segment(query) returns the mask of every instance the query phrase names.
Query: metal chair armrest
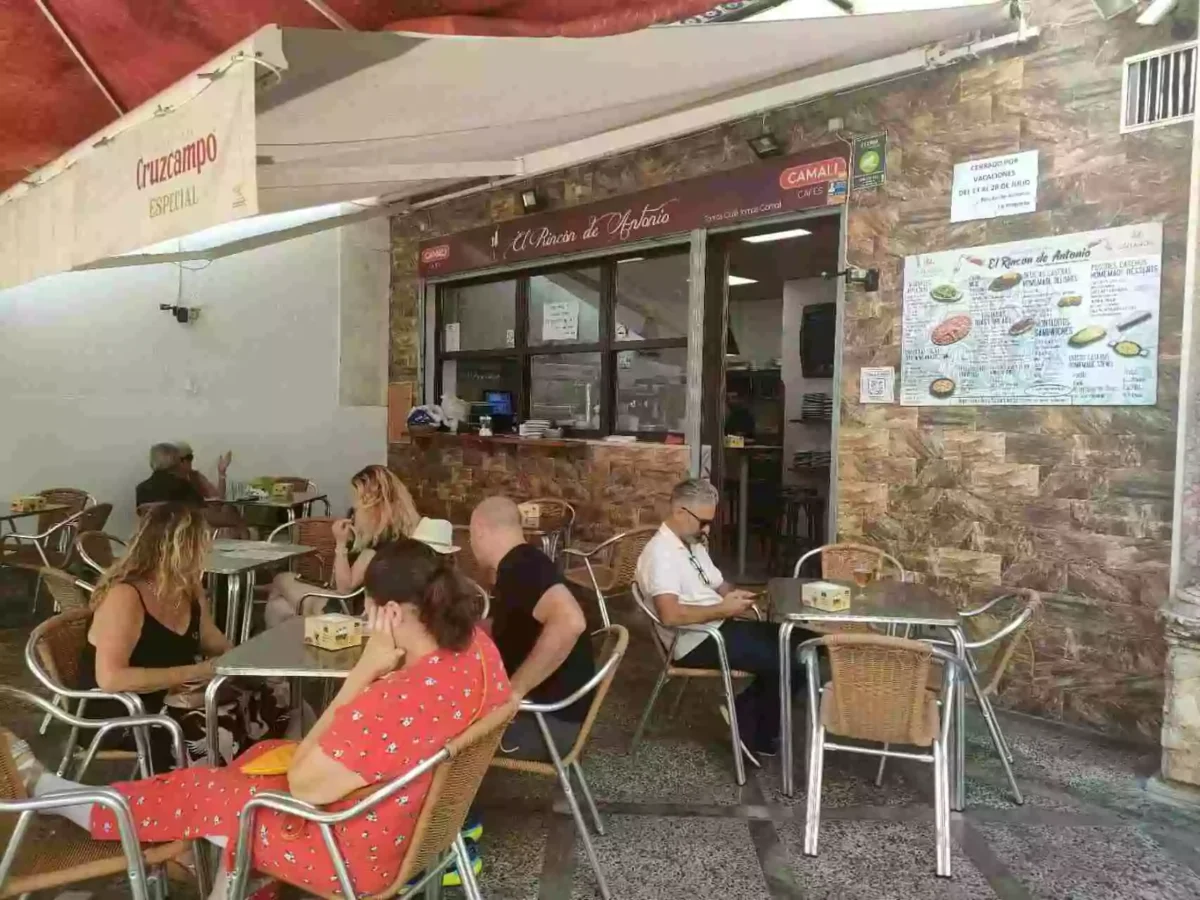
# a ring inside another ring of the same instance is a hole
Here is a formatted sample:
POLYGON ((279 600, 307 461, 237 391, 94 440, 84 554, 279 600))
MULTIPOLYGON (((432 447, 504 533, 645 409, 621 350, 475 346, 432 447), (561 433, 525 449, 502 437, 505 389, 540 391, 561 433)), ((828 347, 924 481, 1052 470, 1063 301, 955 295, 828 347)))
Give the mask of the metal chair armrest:
POLYGON ((594 690, 620 662, 621 656, 614 654, 605 663, 587 682, 566 698, 552 703, 535 703, 523 700, 520 704, 519 711, 523 712, 546 713, 556 712, 572 705, 594 690))
POLYGON ((306 592, 300 599, 301 604, 306 598, 315 597, 338 601, 341 605, 343 613, 349 615, 349 608, 347 602, 365 593, 365 587, 360 587, 355 590, 348 593, 340 593, 330 590, 316 589, 306 592))
POLYGON ((1003 601, 1013 599, 1015 595, 1011 594, 1004 594, 990 600, 982 606, 974 609, 967 609, 959 610, 958 615, 962 618, 971 618, 986 613, 995 606, 1003 601))
POLYGON ((1015 631, 1024 626, 1033 615, 1033 609, 1025 608, 1020 613, 1004 626, 988 637, 982 640, 971 642, 965 642, 964 647, 968 650, 977 650, 991 645, 1007 637, 1015 631))

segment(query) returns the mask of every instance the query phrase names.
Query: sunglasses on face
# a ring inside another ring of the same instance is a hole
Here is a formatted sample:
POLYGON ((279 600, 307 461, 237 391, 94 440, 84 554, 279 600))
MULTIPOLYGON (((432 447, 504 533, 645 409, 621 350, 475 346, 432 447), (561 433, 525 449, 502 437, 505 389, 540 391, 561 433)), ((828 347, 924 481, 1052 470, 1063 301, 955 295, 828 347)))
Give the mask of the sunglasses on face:
POLYGON ((189 454, 180 457, 182 462, 189 462, 187 463, 193 462, 194 458, 194 454, 189 454))
POLYGON ((686 507, 680 507, 686 512, 695 520, 701 529, 705 529, 710 528, 713 524, 714 520, 711 518, 706 519, 699 516, 691 510, 686 507))

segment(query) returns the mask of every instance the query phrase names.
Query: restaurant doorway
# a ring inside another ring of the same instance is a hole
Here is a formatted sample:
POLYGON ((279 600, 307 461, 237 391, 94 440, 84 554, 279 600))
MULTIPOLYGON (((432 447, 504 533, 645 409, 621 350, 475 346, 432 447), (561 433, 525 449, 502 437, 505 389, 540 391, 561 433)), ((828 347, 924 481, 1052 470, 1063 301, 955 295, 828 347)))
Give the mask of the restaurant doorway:
POLYGON ((771 576, 789 574, 800 554, 827 541, 832 480, 835 412, 840 400, 835 372, 840 344, 838 308, 843 215, 839 211, 710 235, 706 254, 705 343, 703 378, 703 443, 711 447, 711 477, 722 497, 712 548, 724 572, 741 582, 757 582, 771 576))

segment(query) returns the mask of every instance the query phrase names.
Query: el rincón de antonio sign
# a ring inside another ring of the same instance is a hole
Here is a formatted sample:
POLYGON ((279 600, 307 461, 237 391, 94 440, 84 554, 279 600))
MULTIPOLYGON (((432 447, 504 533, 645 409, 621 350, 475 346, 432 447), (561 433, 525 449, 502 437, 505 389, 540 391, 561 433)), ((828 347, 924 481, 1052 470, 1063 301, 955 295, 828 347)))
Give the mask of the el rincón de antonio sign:
POLYGON ((596 203, 507 221, 425 241, 420 246, 419 273, 427 278, 582 251, 606 248, 697 228, 715 227, 750 219, 844 203, 847 195, 849 147, 831 144, 795 155, 666 185, 596 203))

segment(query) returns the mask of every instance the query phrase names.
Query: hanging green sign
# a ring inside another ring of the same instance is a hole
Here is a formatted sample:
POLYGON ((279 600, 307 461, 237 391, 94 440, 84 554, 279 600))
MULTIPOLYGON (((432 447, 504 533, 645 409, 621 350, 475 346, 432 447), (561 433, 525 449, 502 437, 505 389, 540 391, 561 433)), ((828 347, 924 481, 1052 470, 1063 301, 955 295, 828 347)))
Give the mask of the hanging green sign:
POLYGON ((863 190, 875 190, 884 183, 886 172, 886 132, 872 135, 855 137, 853 143, 853 153, 851 187, 852 191, 863 190))

